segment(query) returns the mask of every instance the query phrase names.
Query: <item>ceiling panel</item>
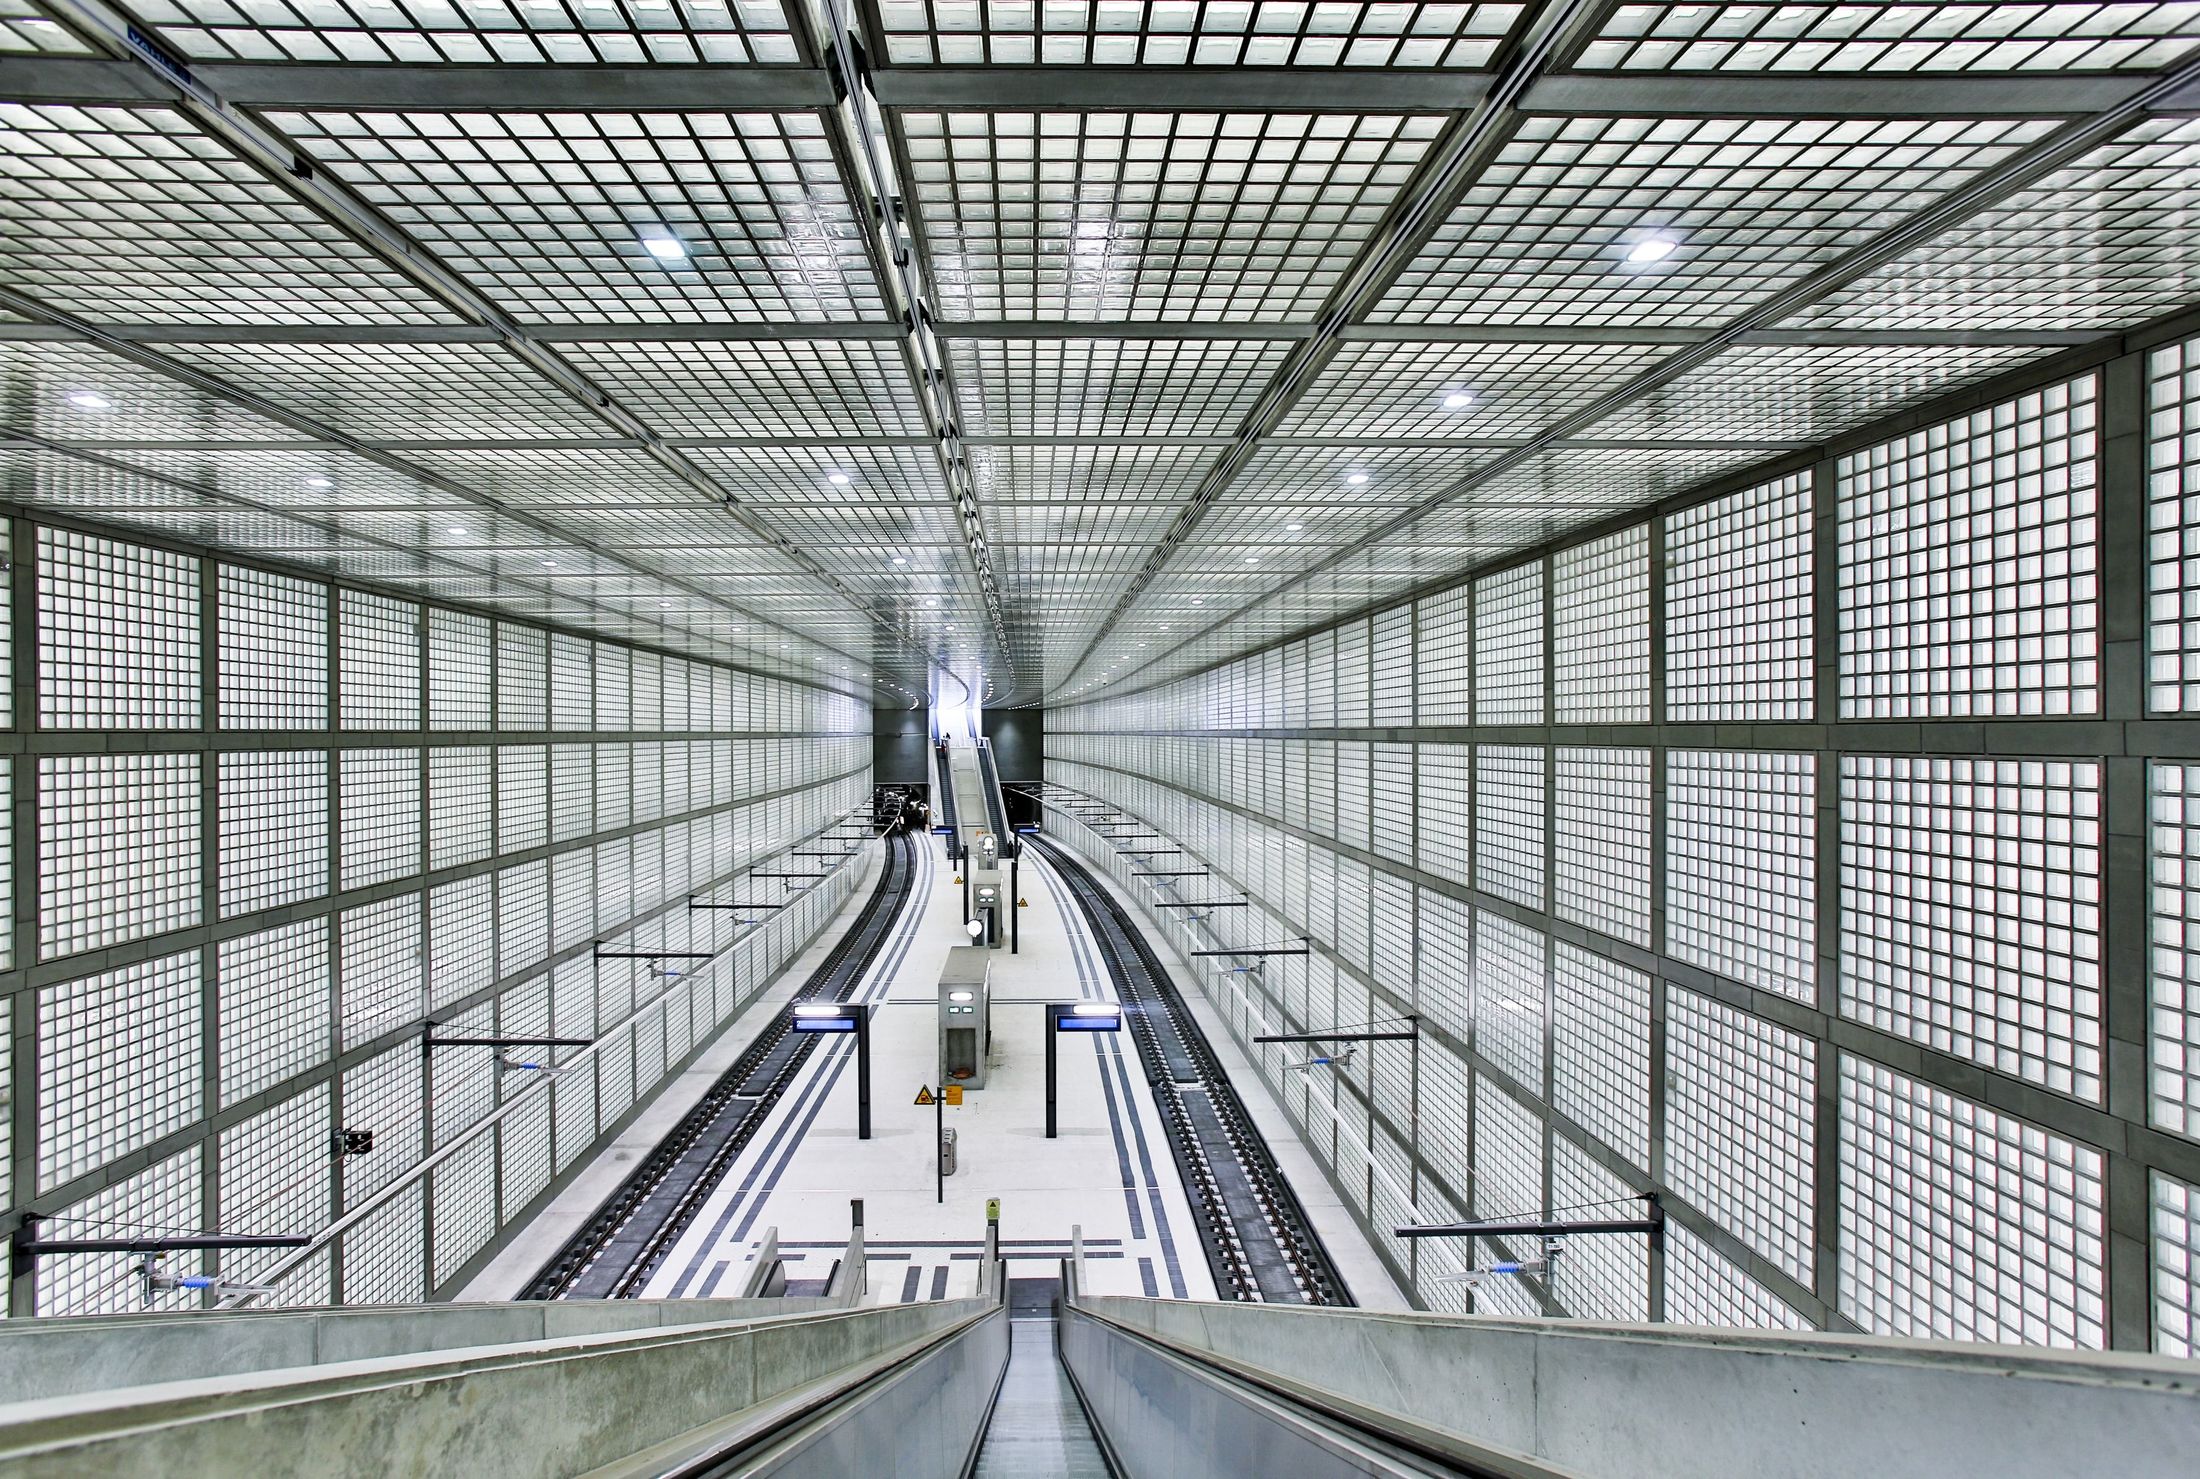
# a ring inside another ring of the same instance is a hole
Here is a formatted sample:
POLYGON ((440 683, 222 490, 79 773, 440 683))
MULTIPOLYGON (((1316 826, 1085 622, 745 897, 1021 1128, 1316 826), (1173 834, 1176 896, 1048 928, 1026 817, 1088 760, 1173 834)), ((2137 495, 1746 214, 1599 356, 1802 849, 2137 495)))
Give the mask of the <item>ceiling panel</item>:
POLYGON ((298 440, 298 433, 285 423, 262 417, 135 361, 81 342, 0 342, 0 425, 14 432, 72 442, 159 441, 269 442, 298 440))
POLYGON ((788 14, 778 0, 633 0, 623 5, 597 0, 470 0, 459 6, 424 0, 319 0, 137 0, 134 9, 189 58, 362 63, 791 63, 800 59, 788 14))
POLYGON ((1346 439, 1396 437, 1525 438, 1595 400, 1673 352, 1671 346, 1636 344, 1407 343, 1362 341, 1346 343, 1278 426, 1278 435, 1346 439))
POLYGON ((457 343, 385 344, 310 342, 242 344, 184 343, 161 346, 167 356, 351 436, 372 440, 433 440, 604 437, 613 428, 518 358, 495 346, 457 343))
POLYGON ((1576 65, 1582 69, 1774 72, 2046 72, 2139 69, 2167 66, 2200 40, 2200 13, 2188 4, 2078 4, 2068 0, 1966 0, 1933 4, 1861 4, 1854 0, 1697 0, 1693 3, 1618 5, 1576 65))
POLYGON ((1237 428, 1288 350, 1289 342, 1252 340, 1070 339, 954 339, 947 344, 964 434, 971 436, 1222 436, 1237 428))
POLYGON ((1468 68, 1486 67, 1526 6, 1509 4, 1437 3, 1253 3, 1249 0, 913 0, 879 0, 877 8, 887 61, 895 65, 952 64, 1144 65, 1468 68))
POLYGON ((1748 346, 1727 351, 1672 384, 1659 388, 1583 431, 1584 438, 1699 439, 1817 441, 2053 351, 2023 346, 1748 346))
POLYGON ((1370 316, 1386 322, 1443 324, 1580 324, 1687 327, 1715 325, 2015 152, 2052 127, 2041 120, 1780 120, 1529 117, 1370 316))
POLYGON ((1054 112, 1044 113, 901 113, 940 308, 947 321, 1006 318, 1250 321, 1304 318, 1316 312, 1395 199, 1444 121, 1437 115, 1054 112))
POLYGON ((808 114, 652 113, 410 113, 278 113, 270 118, 316 159, 518 319, 543 323, 841 321, 885 318, 884 304, 819 117, 808 114))
POLYGON ((1884 329, 2018 330, 2110 329, 2136 323, 2200 299, 2200 231, 2194 230, 2195 198, 2200 192, 2200 119, 2159 118, 2142 121, 2122 137, 1795 317, 1797 326, 1884 329))
POLYGON ((923 435, 929 429, 902 353, 893 343, 863 340, 768 339, 751 341, 578 343, 561 346, 566 357, 664 435, 737 438, 923 435))
POLYGON ((170 110, 39 106, 0 102, 0 281, 62 310, 100 321, 267 324, 453 321, 453 316, 423 292, 170 110))

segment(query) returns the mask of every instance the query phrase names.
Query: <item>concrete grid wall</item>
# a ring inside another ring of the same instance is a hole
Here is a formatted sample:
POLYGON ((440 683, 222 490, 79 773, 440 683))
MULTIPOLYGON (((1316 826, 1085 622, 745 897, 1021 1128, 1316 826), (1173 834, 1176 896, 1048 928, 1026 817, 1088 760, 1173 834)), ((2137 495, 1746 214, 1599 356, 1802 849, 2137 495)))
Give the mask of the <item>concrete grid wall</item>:
MULTIPOLYGON (((2200 340, 2127 355, 1934 423, 1917 418, 1844 441, 1831 459, 1718 491, 1188 677, 1049 713, 1049 780, 1139 817, 1215 876, 1130 884, 1154 901, 1247 898, 1252 908, 1154 911, 1193 949, 1310 941, 1311 955, 1209 960, 1208 992, 1241 1036, 1419 1015, 1419 1045, 1373 1044, 1345 1072, 1286 1072, 1301 1049, 1248 1049, 1404 1284, 1427 1308, 1464 1309, 1471 1296, 1442 1274, 1537 1250, 1396 1240, 1399 1223, 1595 1207, 1656 1189, 1673 1217, 1668 1238, 1573 1238, 1550 1278, 1490 1278, 1471 1297, 1485 1311, 1828 1329, 2194 1354, 2200 1342, 2200 729, 2184 715, 2200 709, 2200 340)), ((1090 855, 1112 851, 1091 830, 1055 813, 1048 822, 1090 855)))
MULTIPOLYGON (((853 865, 810 888, 742 875, 821 832, 869 796, 869 706, 841 693, 740 668, 217 558, 124 533, 10 519, 1 778, 15 802, 0 859, 13 908, 0 912, 0 980, 13 1014, 0 1042, 0 1193, 11 1234, 34 1214, 47 1238, 200 1231, 317 1235, 341 1227, 279 1280, 278 1303, 386 1302, 438 1297, 461 1283, 820 929, 854 885, 853 865), (507 1052, 562 1071, 501 1068, 495 1048, 424 1049, 425 1021, 447 1035, 593 1039, 595 1046, 507 1052), (723 899, 792 901, 759 919, 688 905, 712 889, 723 899), (371 1153, 334 1155, 337 1129, 372 1132, 371 1153)), ((79 1314, 143 1306, 130 1255, 45 1257, 9 1290, 12 1313, 79 1314)), ((168 1269, 258 1280, 288 1254, 173 1254, 168 1269)))

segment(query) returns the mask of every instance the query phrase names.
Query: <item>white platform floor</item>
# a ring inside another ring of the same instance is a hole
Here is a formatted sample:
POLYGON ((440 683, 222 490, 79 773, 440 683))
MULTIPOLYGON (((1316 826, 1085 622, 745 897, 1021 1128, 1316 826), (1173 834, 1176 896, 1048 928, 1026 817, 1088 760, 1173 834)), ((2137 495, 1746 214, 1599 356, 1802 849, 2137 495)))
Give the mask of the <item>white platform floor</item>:
POLYGON ((1002 1202, 1002 1244, 1014 1272, 1038 1273, 1066 1254, 1073 1226, 1082 1227, 1093 1291, 1214 1298, 1189 1209, 1131 1043, 1112 1035, 1078 1036, 1061 1041, 1058 1139, 1043 1138, 1043 1006, 1089 994, 1111 995, 1082 926, 1067 930, 1052 876, 1025 860, 1020 950, 994 952, 992 1038, 987 1084, 944 1112, 913 1102, 936 1077, 937 980, 949 949, 962 941, 959 887, 934 838, 918 848, 917 899, 856 995, 872 1004, 873 1137, 858 1140, 854 1043, 835 1039, 817 1052, 644 1292, 651 1297, 705 1296, 735 1287, 764 1230, 775 1227, 791 1287, 823 1280, 846 1245, 852 1198, 865 1201, 868 1299, 879 1302, 959 1295, 974 1290, 989 1198, 1002 1202), (937 1117, 958 1133, 958 1166, 939 1201, 932 1150, 937 1117))

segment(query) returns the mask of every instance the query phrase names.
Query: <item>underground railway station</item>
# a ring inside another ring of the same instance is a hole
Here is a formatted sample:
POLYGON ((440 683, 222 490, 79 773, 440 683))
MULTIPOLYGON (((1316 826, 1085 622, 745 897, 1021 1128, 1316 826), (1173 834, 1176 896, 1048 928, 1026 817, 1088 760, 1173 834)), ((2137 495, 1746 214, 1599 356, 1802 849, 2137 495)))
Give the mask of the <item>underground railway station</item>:
POLYGON ((0 1479, 1026 1479, 2186 1478, 2200 1454, 2200 0, 0 0, 0 1241, 0 1479))

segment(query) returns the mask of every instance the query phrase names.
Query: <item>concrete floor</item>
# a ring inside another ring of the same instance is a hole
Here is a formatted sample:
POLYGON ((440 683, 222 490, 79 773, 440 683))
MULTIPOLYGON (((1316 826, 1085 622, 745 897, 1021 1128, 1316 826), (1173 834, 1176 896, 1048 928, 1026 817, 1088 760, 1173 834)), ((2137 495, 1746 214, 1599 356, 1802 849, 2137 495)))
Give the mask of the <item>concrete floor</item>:
MULTIPOLYGON (((964 941, 955 871, 929 837, 918 846, 917 898, 856 993, 872 1004, 873 1139, 858 1140, 852 1041, 822 1044, 644 1291, 647 1297, 703 1297, 737 1292, 761 1238, 775 1227, 791 1286, 820 1285, 847 1244, 851 1199, 865 1202, 868 1303, 932 1299, 974 1293, 988 1199, 1000 1199, 1002 1244, 1013 1276, 1049 1275, 1081 1228, 1091 1293, 1210 1299, 1217 1297, 1183 1188, 1129 1036, 1082 1034, 1061 1039, 1057 1139, 1043 1138, 1043 1008, 1046 1003, 1115 994, 1061 880, 1030 851, 1023 860, 1020 952, 996 951, 993 968, 993 1044, 986 1085, 943 1114, 958 1136, 958 1169, 936 1201, 933 1139, 936 1111, 913 1102, 936 1075, 937 978, 950 948, 964 941)), ((466 1298, 510 1298, 789 998, 860 905, 860 896, 816 946, 466 1291, 466 1298)), ((1363 1304, 1403 1309, 1404 1303, 1211 1013, 1197 1014, 1363 1304)), ((1197 1004, 1197 985, 1180 970, 1178 985, 1197 1004)))

